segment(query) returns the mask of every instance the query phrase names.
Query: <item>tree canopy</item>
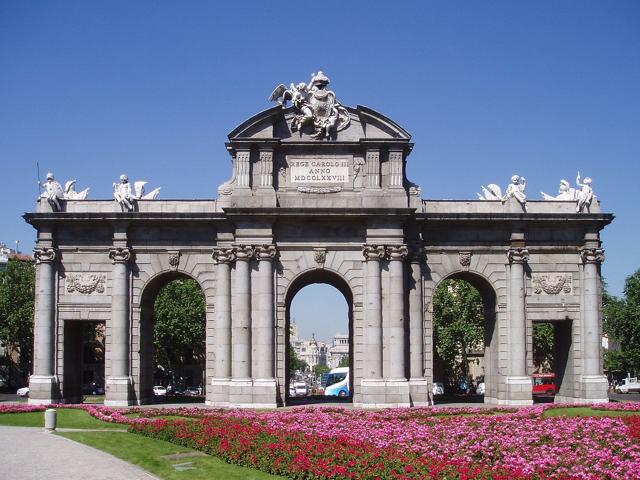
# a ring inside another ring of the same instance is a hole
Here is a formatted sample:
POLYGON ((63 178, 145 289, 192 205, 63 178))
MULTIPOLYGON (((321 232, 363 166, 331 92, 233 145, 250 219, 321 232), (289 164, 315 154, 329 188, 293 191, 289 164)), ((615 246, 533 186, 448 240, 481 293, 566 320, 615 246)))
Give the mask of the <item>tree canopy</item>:
POLYGON ((19 362, 16 366, 21 377, 20 382, 24 382, 30 373, 32 362, 34 310, 35 286, 35 268, 33 262, 10 259, 7 264, 6 270, 0 272, 0 340, 9 355, 16 351, 19 355, 19 362))
POLYGON ((194 358, 203 358, 205 351, 205 319, 206 315, 204 294, 198 284, 193 279, 182 279, 172 281, 161 289, 156 299, 154 309, 154 335, 155 357, 156 363, 171 371, 176 371, 185 364, 185 359, 192 354, 194 358))
POLYGON ((640 371, 640 270, 626 278, 623 299, 612 296, 605 292, 603 296, 603 315, 604 319, 603 328, 612 343, 619 345, 620 349, 613 349, 605 354, 605 367, 613 374, 625 374, 629 373, 636 374, 640 371))
POLYGON ((433 302, 433 329, 436 358, 443 370, 445 377, 452 379, 463 379, 468 377, 469 369, 467 357, 470 352, 484 349, 484 311, 482 298, 477 290, 468 282, 460 280, 444 280, 436 290, 433 302))

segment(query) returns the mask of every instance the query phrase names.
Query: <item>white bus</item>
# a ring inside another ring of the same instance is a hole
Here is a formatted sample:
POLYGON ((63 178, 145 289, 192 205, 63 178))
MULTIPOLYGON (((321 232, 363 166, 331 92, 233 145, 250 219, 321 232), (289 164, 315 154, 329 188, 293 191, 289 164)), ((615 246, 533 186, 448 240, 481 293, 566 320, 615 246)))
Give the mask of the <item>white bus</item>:
POLYGON ((349 386, 350 380, 349 367, 339 367, 331 370, 327 378, 326 386, 324 392, 325 396, 331 396, 346 397, 350 396, 350 391, 349 386))

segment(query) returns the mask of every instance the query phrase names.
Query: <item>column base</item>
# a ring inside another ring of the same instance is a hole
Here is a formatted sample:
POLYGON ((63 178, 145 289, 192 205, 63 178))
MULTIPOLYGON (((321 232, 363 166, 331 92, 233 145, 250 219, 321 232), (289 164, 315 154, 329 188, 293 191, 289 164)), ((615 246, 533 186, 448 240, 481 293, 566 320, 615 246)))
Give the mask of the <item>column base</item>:
POLYGON ((609 401, 608 396, 608 381, 604 375, 583 375, 579 377, 578 386, 579 384, 578 393, 578 398, 575 398, 575 403, 606 403, 609 401))
POLYGON ((409 381, 410 402, 412 407, 420 407, 434 405, 430 394, 431 390, 426 378, 410 378, 409 381))
POLYGON ((207 390, 205 404, 211 406, 220 407, 225 408, 229 406, 229 390, 230 378, 212 378, 207 390))
POLYGON ((277 408, 277 387, 275 378, 267 378, 265 379, 253 379, 252 393, 253 399, 253 408, 277 408))
POLYGON ((407 407, 411 406, 410 400, 409 383, 406 379, 363 379, 361 382, 360 395, 359 401, 354 401, 354 407, 363 408, 384 408, 407 407))
POLYGON ((529 405, 533 404, 532 393, 532 381, 530 376, 507 376, 505 379, 506 393, 505 398, 493 398, 485 399, 486 403, 496 403, 500 405, 529 405))
POLYGON ((46 376, 32 375, 29 380, 29 394, 28 403, 38 405, 46 405, 60 402, 61 400, 59 385, 58 380, 56 376, 46 376))
POLYGON ((117 407, 124 406, 129 406, 133 404, 132 387, 132 381, 131 377, 107 377, 105 384, 105 398, 104 405, 117 407))

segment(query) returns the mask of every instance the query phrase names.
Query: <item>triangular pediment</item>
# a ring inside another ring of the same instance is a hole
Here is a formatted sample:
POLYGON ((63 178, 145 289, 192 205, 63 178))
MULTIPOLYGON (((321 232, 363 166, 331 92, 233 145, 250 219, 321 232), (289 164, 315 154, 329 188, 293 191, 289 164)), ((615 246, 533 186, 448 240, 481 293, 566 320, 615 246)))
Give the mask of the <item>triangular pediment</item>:
POLYGON ((227 135, 230 140, 255 140, 276 139, 282 142, 315 142, 319 143, 344 142, 358 142, 370 140, 408 142, 412 136, 397 123, 384 115, 368 107, 359 105, 355 108, 349 107, 344 107, 349 116, 349 123, 345 128, 337 131, 330 138, 316 139, 312 137, 313 128, 304 128, 300 131, 292 130, 292 124, 297 113, 293 107, 285 108, 279 105, 263 111, 246 120, 227 135))

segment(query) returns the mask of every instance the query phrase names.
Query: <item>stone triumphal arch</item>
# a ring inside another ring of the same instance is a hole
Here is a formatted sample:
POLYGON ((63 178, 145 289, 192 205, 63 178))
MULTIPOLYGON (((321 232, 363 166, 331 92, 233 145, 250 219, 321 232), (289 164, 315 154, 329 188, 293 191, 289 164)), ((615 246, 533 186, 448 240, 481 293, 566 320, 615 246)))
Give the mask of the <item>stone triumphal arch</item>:
POLYGON ((559 398, 565 401, 606 401, 607 383, 602 373, 600 264, 604 258, 599 233, 614 217, 601 211, 587 178, 576 191, 563 181, 560 194, 538 201, 526 200, 524 179, 515 175, 503 195, 498 185, 483 186, 479 200, 422 200, 420 187, 407 180, 406 167, 413 145, 406 130, 374 109, 342 106, 328 87, 329 80, 321 71, 307 84, 277 87, 271 98, 279 104, 246 120, 229 134, 227 148, 232 160, 232 177, 219 187, 216 200, 159 200, 158 189, 145 195, 143 182, 135 182, 133 189, 124 174, 114 186, 114 200, 89 200, 68 184, 63 190, 50 174, 36 212, 24 216, 37 230, 37 283, 34 373, 30 380, 30 402, 77 401, 77 364, 71 354, 73 325, 102 321, 106 328, 106 405, 146 404, 151 398, 153 359, 152 302, 159 288, 175 278, 193 278, 203 290, 206 304, 206 403, 219 406, 275 406, 284 404, 288 396, 286 358, 289 304, 295 292, 309 283, 326 282, 341 290, 349 305, 353 403, 365 407, 430 405, 433 376, 432 302, 435 289, 446 278, 462 278, 476 286, 483 297, 487 322, 485 344, 486 402, 502 404, 531 403, 532 325, 536 322, 552 322, 559 326, 562 364, 559 398))

